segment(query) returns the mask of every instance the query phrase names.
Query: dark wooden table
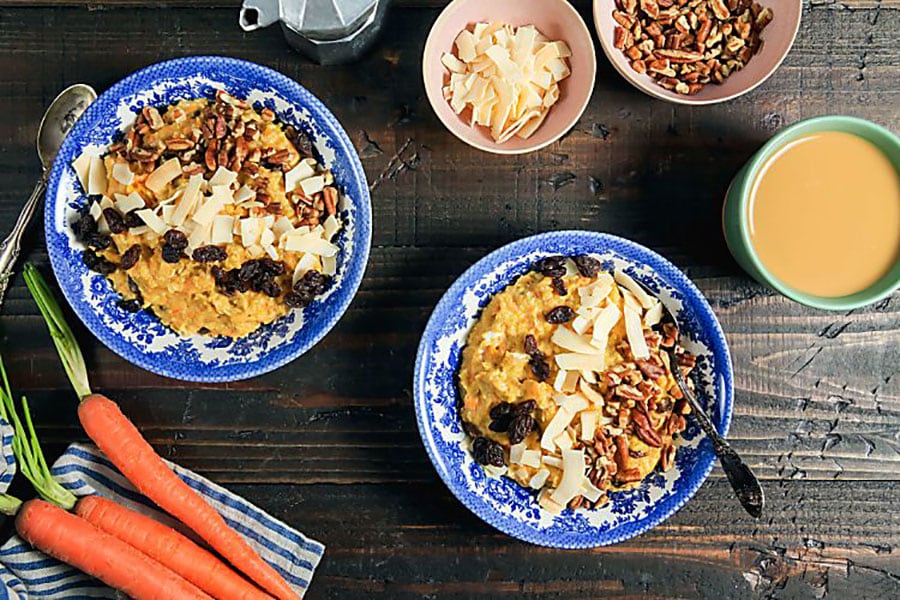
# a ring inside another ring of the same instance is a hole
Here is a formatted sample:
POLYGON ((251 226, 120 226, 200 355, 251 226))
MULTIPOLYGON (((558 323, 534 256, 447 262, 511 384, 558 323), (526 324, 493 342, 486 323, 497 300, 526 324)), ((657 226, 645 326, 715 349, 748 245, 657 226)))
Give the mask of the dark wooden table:
MULTIPOLYGON (((119 359, 78 326, 96 386, 114 396, 162 454, 221 483, 328 545, 309 598, 530 597, 561 598, 750 598, 900 598, 900 297, 845 314, 810 310, 776 295, 749 279, 730 258, 720 233, 719 206, 730 177, 758 146, 778 130, 804 117, 832 113, 858 115, 900 130, 900 0, 805 0, 804 21, 796 45, 782 68, 760 89, 736 101, 712 107, 686 108, 652 100, 624 83, 601 54, 595 96, 579 124, 563 140, 540 152, 515 158, 487 155, 465 146, 443 129, 427 104, 420 78, 420 54, 442 1, 397 1, 382 40, 363 62, 346 67, 316 67, 288 50, 277 28, 246 35, 237 28, 237 0, 137 0, 32 2, 0 0, 0 222, 5 236, 39 172, 32 139, 44 107, 63 86, 83 80, 101 91, 137 68, 170 57, 200 54, 232 55, 269 65, 299 80, 329 106, 353 137, 372 183, 375 227, 370 265, 358 296, 338 326, 310 353, 274 373, 242 383, 196 386, 153 376, 119 359), (688 273, 708 297, 726 332, 734 358, 737 389, 731 439, 764 481, 769 507, 758 522, 741 512, 718 466, 694 499, 668 521, 637 539, 594 551, 561 551, 534 547, 499 534, 467 511, 439 481, 419 441, 411 400, 412 367, 419 336, 434 304, 456 276, 491 249, 531 233, 564 228, 587 228, 627 236, 664 254, 688 273)), ((84 439, 67 385, 35 307, 17 279, 0 317, 0 344, 17 386, 32 399, 40 433, 56 456, 71 440, 84 439)), ((26 240, 27 259, 47 265, 40 226, 26 240)), ((577 0, 578 9, 589 19, 589 1, 577 0)))

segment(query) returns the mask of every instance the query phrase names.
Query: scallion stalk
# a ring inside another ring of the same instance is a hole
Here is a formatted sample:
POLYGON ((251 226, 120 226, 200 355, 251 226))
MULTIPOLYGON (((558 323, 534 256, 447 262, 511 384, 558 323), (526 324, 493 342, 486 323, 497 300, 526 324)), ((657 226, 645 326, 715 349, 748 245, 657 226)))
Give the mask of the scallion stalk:
POLYGON ((26 263, 24 269, 24 279, 48 327, 53 342, 61 359, 65 371, 77 395, 82 399, 91 394, 90 384, 84 359, 73 333, 66 323, 63 313, 49 286, 37 268, 32 263, 26 263))

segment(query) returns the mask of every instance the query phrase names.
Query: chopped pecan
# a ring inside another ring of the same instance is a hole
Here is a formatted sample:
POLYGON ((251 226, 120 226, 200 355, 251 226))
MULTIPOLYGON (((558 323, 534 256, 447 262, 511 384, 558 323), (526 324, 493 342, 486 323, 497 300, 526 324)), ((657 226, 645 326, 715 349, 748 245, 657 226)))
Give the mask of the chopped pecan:
POLYGON ((173 137, 165 140, 165 144, 168 150, 176 152, 192 149, 195 145, 195 142, 189 139, 173 137))
POLYGON ((331 186, 323 188, 323 201, 326 214, 331 215, 335 215, 337 212, 338 192, 336 188, 331 186))
POLYGON ((638 359, 635 361, 640 372, 648 379, 652 381, 657 381, 658 379, 667 375, 665 367, 657 356, 651 356, 651 359, 638 359))

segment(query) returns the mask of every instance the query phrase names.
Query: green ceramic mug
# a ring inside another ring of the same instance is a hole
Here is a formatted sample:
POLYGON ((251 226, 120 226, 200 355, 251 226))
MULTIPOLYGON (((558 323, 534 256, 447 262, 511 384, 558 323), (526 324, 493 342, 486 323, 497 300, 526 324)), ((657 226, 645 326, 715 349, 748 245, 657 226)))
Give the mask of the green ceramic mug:
POLYGON ((892 268, 879 280, 868 288, 850 295, 839 297, 821 297, 801 292, 788 286, 778 279, 762 264, 751 243, 749 231, 747 206, 753 184, 761 168, 769 158, 786 144, 805 135, 829 131, 843 132, 856 135, 870 142, 882 151, 893 164, 895 169, 900 173, 900 138, 888 130, 867 120, 844 116, 822 116, 801 121, 787 128, 775 136, 758 151, 735 177, 728 190, 723 209, 723 229, 730 251, 742 268, 758 281, 773 288, 785 296, 808 306, 830 310, 848 310, 875 302, 890 295, 900 287, 900 255, 892 268))

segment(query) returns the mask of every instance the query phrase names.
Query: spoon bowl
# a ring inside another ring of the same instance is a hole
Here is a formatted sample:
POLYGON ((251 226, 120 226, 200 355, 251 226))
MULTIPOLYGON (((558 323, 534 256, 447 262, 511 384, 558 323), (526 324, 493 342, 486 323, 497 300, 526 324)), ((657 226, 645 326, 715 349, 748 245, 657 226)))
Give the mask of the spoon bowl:
POLYGON ((61 92, 53 101, 42 117, 39 127, 36 142, 39 157, 45 170, 49 169, 64 138, 86 108, 96 99, 97 95, 93 88, 85 84, 74 84, 61 92))
POLYGON ((0 307, 2 305, 12 272, 19 255, 22 237, 32 218, 36 207, 46 188, 48 174, 58 151, 66 135, 84 111, 97 97, 96 92, 87 84, 75 84, 62 91, 53 101, 42 117, 38 130, 36 141, 37 151, 42 164, 42 173, 31 194, 22 209, 12 230, 0 244, 0 307))

